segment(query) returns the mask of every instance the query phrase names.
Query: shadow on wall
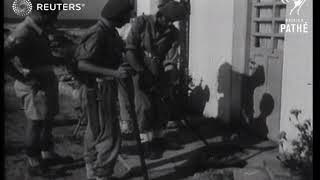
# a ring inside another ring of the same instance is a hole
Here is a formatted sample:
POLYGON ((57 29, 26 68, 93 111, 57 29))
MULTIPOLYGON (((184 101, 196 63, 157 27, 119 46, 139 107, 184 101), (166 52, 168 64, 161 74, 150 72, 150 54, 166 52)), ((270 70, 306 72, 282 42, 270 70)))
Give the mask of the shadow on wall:
POLYGON ((268 130, 267 123, 266 125, 267 117, 272 113, 274 106, 274 101, 273 97, 269 94, 268 93, 264 93, 260 102, 260 107, 259 105, 260 113, 258 117, 253 117, 252 119, 248 119, 249 121, 249 125, 251 125, 253 132, 263 138, 267 138, 268 130))
POLYGON ((199 84, 193 88, 189 94, 188 103, 188 113, 199 115, 202 115, 206 105, 210 98, 210 91, 208 85, 205 85, 203 89, 203 82, 202 78, 199 84))
POLYGON ((232 88, 231 79, 232 66, 228 63, 224 63, 219 67, 217 79, 218 86, 217 87, 217 92, 219 95, 220 96, 218 102, 218 119, 219 119, 223 122, 225 122, 231 119, 231 115, 230 111, 231 103, 230 105, 231 99, 231 86, 232 88))
POLYGON ((268 133, 267 118, 272 112, 274 108, 274 99, 271 94, 266 92, 262 92, 262 97, 259 103, 259 110, 254 108, 255 101, 257 101, 255 95, 255 90, 265 84, 265 71, 263 65, 252 64, 251 63, 249 67, 251 72, 249 75, 236 72, 232 69, 232 65, 228 63, 225 63, 220 66, 218 73, 218 85, 217 90, 219 94, 223 94, 223 96, 219 98, 218 103, 218 119, 229 119, 231 130, 238 133, 242 130, 248 131, 262 138, 266 138, 268 133), (241 100, 241 108, 235 110, 231 108, 233 96, 241 96, 236 98, 241 100), (258 116, 254 116, 255 112, 256 111, 260 112, 258 116), (239 91, 231 88, 239 87, 239 91))

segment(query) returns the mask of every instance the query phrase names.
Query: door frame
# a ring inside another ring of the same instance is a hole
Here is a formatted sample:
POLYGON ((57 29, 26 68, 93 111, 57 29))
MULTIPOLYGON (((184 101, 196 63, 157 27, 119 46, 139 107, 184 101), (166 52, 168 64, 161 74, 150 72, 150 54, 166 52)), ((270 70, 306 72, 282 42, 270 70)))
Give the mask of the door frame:
MULTIPOLYGON (((253 16, 253 0, 238 0, 234 2, 234 17, 233 50, 232 62, 233 66, 238 66, 237 71, 244 75, 249 75, 250 70, 249 66, 252 60, 251 57, 251 44, 253 39, 251 35, 253 31, 253 24, 252 20, 253 16), (243 45, 243 49, 239 50, 239 46, 243 45), (238 10, 240 5, 244 10, 238 10), (239 60, 239 56, 241 57, 239 60)), ((241 111, 243 107, 243 103, 246 101, 243 95, 248 84, 243 78, 239 84, 239 78, 235 76, 232 80, 232 96, 234 100, 232 100, 232 106, 236 106, 234 108, 241 118, 241 111), (235 98, 240 95, 242 98, 235 98), (237 92, 240 88, 241 92, 237 92), (233 103, 236 102, 236 104, 233 103)), ((279 112, 281 113, 281 97, 282 95, 280 91, 279 97, 280 95, 280 102, 279 108, 280 108, 279 112)), ((273 48, 272 52, 278 53, 279 50, 273 48)), ((270 139, 270 136, 267 137, 270 139)), ((279 123, 280 125, 280 118, 279 123)))

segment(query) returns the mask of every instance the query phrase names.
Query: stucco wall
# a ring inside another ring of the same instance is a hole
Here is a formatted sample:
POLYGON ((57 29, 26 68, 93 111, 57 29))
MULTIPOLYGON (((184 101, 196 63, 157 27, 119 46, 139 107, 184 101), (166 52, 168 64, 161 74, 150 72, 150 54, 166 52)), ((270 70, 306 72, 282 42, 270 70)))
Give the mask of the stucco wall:
POLYGON ((291 109, 301 109, 303 114, 301 115, 301 119, 312 118, 313 108, 312 104, 313 100, 313 87, 312 83, 313 83, 312 77, 313 71, 313 54, 312 23, 312 0, 307 0, 303 7, 301 8, 300 12, 300 16, 294 14, 290 15, 288 10, 292 8, 292 4, 288 6, 287 14, 287 18, 295 18, 304 19, 308 24, 308 33, 285 33, 284 54, 283 74, 282 91, 282 95, 281 116, 280 127, 281 131, 285 131, 287 134, 287 138, 290 140, 296 137, 297 133, 294 123, 289 121, 290 113, 291 109))
POLYGON ((194 80, 195 85, 199 85, 201 80, 203 81, 201 84, 203 92, 208 96, 203 98, 205 105, 203 114, 208 117, 216 117, 221 116, 224 120, 228 121, 230 113, 231 85, 231 69, 229 68, 232 63, 233 31, 233 10, 234 0, 191 0, 190 34, 190 46, 189 50, 190 56, 189 63, 190 73, 194 80))
POLYGON ((151 14, 155 13, 158 9, 157 6, 159 2, 159 0, 137 0, 137 15, 147 14, 151 14))
POLYGON ((137 0, 137 14, 138 16, 142 14, 149 14, 151 11, 151 1, 149 0, 137 0))

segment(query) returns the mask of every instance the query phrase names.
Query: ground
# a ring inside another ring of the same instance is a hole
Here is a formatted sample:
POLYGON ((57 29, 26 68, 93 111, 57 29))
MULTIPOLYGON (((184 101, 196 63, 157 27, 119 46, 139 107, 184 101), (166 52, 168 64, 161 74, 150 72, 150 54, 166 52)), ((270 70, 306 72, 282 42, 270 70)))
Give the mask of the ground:
MULTIPOLYGON (((188 180, 203 179, 207 180, 224 179, 244 179, 248 180, 253 179, 285 179, 291 176, 280 165, 276 158, 278 151, 277 145, 268 141, 263 141, 250 137, 242 138, 241 134, 234 134, 226 130, 224 126, 218 123, 213 119, 208 119, 189 116, 189 118, 196 130, 202 134, 208 141, 210 145, 206 147, 193 131, 187 128, 181 128, 179 131, 175 130, 168 131, 167 136, 184 145, 183 149, 177 150, 165 151, 162 159, 155 161, 147 161, 149 175, 151 179, 166 180, 184 179, 188 180)), ((66 164, 62 164, 52 167, 55 171, 55 175, 48 177, 30 177, 26 172, 26 165, 24 153, 24 132, 27 121, 24 116, 20 101, 15 96, 12 85, 12 81, 8 80, 5 85, 5 173, 6 180, 18 180, 27 179, 38 180, 42 179, 73 180, 86 180, 84 165, 82 158, 83 149, 82 138, 84 126, 77 137, 72 138, 72 132, 77 122, 75 113, 73 109, 73 101, 70 95, 70 87, 65 84, 60 84, 60 112, 55 120, 53 134, 55 138, 56 145, 55 149, 59 154, 72 156, 74 161, 66 164)), ((116 166, 114 176, 124 179, 131 179, 138 180, 143 179, 139 170, 139 162, 135 146, 135 142, 131 140, 124 140, 121 157, 116 166)))

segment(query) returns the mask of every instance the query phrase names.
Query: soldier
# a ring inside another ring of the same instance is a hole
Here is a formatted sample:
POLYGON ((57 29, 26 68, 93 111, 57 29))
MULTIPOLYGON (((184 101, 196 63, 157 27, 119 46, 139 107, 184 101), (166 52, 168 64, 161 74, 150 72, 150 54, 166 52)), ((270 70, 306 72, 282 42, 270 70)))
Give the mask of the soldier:
MULTIPOLYGON (((60 156, 53 151, 52 130, 52 121, 54 117, 58 112, 59 108, 58 101, 58 82, 52 66, 62 61, 52 55, 47 34, 48 31, 57 20, 59 11, 38 11, 34 10, 31 14, 24 19, 6 39, 4 47, 6 63, 6 73, 15 79, 14 88, 17 96, 22 99, 23 107, 28 123, 26 131, 26 151, 28 163, 28 170, 31 175, 44 175, 45 164, 53 160, 62 160, 60 156), (21 68, 17 67, 12 59, 17 56, 21 64, 21 68)), ((53 4, 62 2, 59 0, 42 0, 44 1, 32 0, 34 8, 38 2, 53 4)))
POLYGON ((109 0, 105 5, 101 13, 101 16, 97 23, 89 29, 76 51, 75 58, 77 61, 79 79, 84 84, 85 90, 85 100, 84 105, 87 112, 88 123, 84 138, 85 150, 85 159, 87 175, 88 179, 110 179, 119 153, 121 142, 121 136, 119 124, 117 120, 116 110, 117 90, 121 97, 127 96, 128 101, 121 103, 128 107, 130 115, 134 115, 134 108, 130 111, 131 104, 133 107, 133 95, 131 92, 132 101, 128 98, 129 94, 128 90, 133 88, 129 87, 131 82, 128 78, 130 74, 130 67, 123 65, 124 42, 119 35, 116 29, 121 27, 129 22, 133 8, 133 3, 129 0, 109 0))
POLYGON ((153 159, 161 158, 162 147, 158 147, 159 143, 158 132, 161 132, 161 128, 166 125, 168 119, 162 115, 169 113, 163 109, 167 104, 165 96, 163 94, 169 84, 166 73, 175 69, 176 67, 176 61, 175 63, 179 43, 178 36, 178 30, 173 26, 173 22, 181 20, 185 18, 187 14, 186 8, 180 3, 174 1, 170 1, 160 5, 158 12, 154 15, 144 15, 137 17, 131 28, 126 41, 126 52, 127 60, 137 73, 133 78, 135 97, 135 106, 141 134, 140 136, 146 148, 146 157, 153 159))

